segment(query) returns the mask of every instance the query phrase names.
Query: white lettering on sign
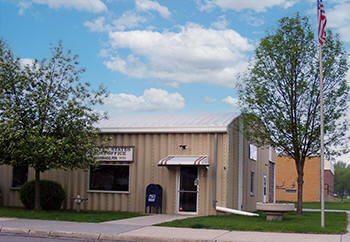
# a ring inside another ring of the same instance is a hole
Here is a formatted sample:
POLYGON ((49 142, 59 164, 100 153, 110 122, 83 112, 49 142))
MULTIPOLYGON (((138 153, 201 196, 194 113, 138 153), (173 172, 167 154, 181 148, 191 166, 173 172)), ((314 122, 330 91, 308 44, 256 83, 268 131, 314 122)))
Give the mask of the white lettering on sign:
POLYGON ((133 160, 134 147, 104 147, 103 151, 102 148, 100 152, 96 157, 96 160, 101 161, 133 161, 134 159, 133 160))

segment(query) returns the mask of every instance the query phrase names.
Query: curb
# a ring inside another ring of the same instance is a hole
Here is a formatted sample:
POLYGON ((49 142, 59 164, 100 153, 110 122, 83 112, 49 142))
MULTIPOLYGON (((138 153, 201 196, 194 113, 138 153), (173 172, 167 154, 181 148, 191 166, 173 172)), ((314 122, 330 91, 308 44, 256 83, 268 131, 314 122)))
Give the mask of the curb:
POLYGON ((196 241, 206 242, 207 241, 213 241, 211 240, 204 240, 206 241, 193 239, 187 240, 188 239, 167 238, 163 238, 148 236, 135 236, 116 234, 103 234, 74 232, 62 231, 37 230, 33 230, 20 228, 0 227, 0 233, 17 234, 26 235, 24 236, 40 237, 55 238, 59 237, 66 238, 74 238, 85 239, 95 241, 101 241, 105 240, 116 241, 141 241, 146 242, 159 241, 167 241, 172 242, 181 241, 185 242, 196 241))
POLYGON ((42 230, 30 230, 28 234, 31 236, 43 237, 47 237, 50 236, 50 231, 42 230))
MULTIPOLYGON (((92 233, 71 232, 65 231, 60 231, 38 230, 33 230, 20 228, 4 227, 0 227, 0 233, 19 234, 36 237, 56 237, 77 238, 85 239, 98 240, 103 240, 102 236, 107 238, 107 235, 92 233)), ((118 236, 112 235, 107 239, 112 240, 116 240, 120 239, 118 236)))
POLYGON ((29 231, 29 229, 18 228, 6 227, 2 227, 0 231, 3 232, 8 233, 23 234, 29 234, 30 229, 29 231))
POLYGON ((124 241, 132 241, 151 242, 197 242, 195 241, 202 242, 215 242, 218 240, 211 240, 193 239, 175 238, 156 237, 137 236, 119 236, 119 238, 117 239, 124 241))

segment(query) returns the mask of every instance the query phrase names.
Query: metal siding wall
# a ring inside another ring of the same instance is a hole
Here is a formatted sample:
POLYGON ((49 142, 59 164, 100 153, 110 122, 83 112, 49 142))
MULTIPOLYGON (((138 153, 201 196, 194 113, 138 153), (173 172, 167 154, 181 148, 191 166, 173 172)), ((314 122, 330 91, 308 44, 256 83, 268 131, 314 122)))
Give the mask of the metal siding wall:
MULTIPOLYGON (((4 165, 0 166, 0 184, 2 192, 2 204, 5 206, 23 206, 19 198, 19 191, 17 190, 12 190, 10 189, 11 185, 12 173, 12 167, 10 166, 9 166, 4 165)), ((34 173, 33 169, 29 169, 28 172, 28 180, 33 180, 34 178, 34 173)))
POLYGON ((239 123, 236 119, 228 128, 228 133, 227 137, 228 141, 228 145, 227 150, 228 156, 227 163, 228 161, 227 190, 227 207, 229 208, 233 208, 238 209, 238 200, 237 202, 238 196, 238 154, 239 150, 238 149, 238 127, 239 123))
POLYGON ((256 179, 257 185, 257 191, 256 198, 257 202, 263 202, 263 183, 264 175, 265 173, 267 177, 265 178, 267 179, 266 184, 267 188, 266 186, 267 191, 266 198, 268 201, 268 187, 269 183, 268 178, 268 156, 269 152, 268 148, 264 147, 260 148, 258 148, 258 152, 257 171, 257 181, 256 179))
POLYGON ((0 165, 0 178, 2 194, 2 204, 5 206, 10 206, 10 205, 14 206, 13 203, 15 204, 12 198, 14 192, 10 190, 11 174, 12 168, 9 166, 2 165, 1 167, 0 165))
POLYGON ((245 138, 244 143, 244 157, 243 161, 244 165, 243 170, 243 210, 251 211, 255 210, 256 206, 256 195, 251 197, 250 192, 250 174, 251 172, 255 172, 255 185, 254 189, 256 194, 257 175, 256 162, 249 159, 249 143, 245 138))
POLYGON ((217 190, 216 194, 217 200, 217 206, 227 207, 226 206, 226 196, 225 198, 226 193, 225 188, 226 190, 225 169, 224 171, 225 164, 223 154, 223 150, 224 146, 223 137, 222 135, 218 135, 218 139, 217 168, 217 187, 216 185, 217 190))
MULTIPOLYGON (((208 155, 210 165, 208 170, 204 167, 199 167, 199 191, 198 212, 202 215, 212 215, 217 213, 212 206, 212 168, 214 152, 214 134, 210 133, 194 134, 189 133, 185 134, 168 134, 110 134, 111 139, 110 144, 116 146, 134 146, 134 161, 130 163, 122 163, 120 164, 130 165, 130 171, 129 193, 118 193, 88 192, 89 172, 82 170, 67 171, 59 170, 50 170, 40 175, 42 179, 49 179, 58 181, 64 188, 67 194, 67 199, 62 207, 69 209, 75 208, 71 198, 77 195, 88 198, 88 201, 82 204, 82 209, 91 210, 106 210, 121 211, 144 212, 145 194, 146 186, 151 183, 155 183, 160 184, 163 188, 163 213, 176 213, 176 167, 158 167, 157 164, 160 159, 168 155, 208 155), (187 145, 188 149, 184 150, 177 147, 181 144, 187 145)), ((231 158, 227 149, 229 142, 226 134, 219 133, 218 138, 217 177, 217 195, 218 205, 225 206, 228 200, 232 200, 231 188, 232 180, 232 163, 231 158), (227 179, 231 179, 229 184, 227 179)), ((5 166, 0 166, 0 182, 3 194, 4 205, 9 206, 20 206, 18 192, 9 190, 10 183, 11 167, 5 166)), ((29 173, 29 179, 34 179, 34 173, 32 168, 29 173)), ((103 138, 99 138, 97 142, 101 142, 103 138)))
MULTIPOLYGON (((268 149, 258 148, 258 156, 257 161, 249 160, 249 143, 246 139, 244 142, 244 159, 243 164, 244 162, 243 181, 243 210, 252 211, 256 210, 256 201, 263 201, 263 176, 264 172, 268 178, 268 149), (250 172, 255 172, 254 185, 254 196, 250 196, 250 172)), ((267 190, 268 188, 268 180, 267 182, 267 190)), ((268 189, 267 192, 268 195, 268 189)))

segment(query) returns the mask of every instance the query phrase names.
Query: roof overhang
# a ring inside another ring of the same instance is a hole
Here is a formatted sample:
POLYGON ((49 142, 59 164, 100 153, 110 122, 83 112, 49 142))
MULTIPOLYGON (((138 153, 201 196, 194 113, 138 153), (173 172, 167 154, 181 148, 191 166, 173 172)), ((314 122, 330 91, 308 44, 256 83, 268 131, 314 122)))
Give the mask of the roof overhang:
POLYGON ((158 166, 209 166, 209 163, 208 156, 204 155, 196 156, 182 156, 170 155, 162 159, 158 162, 158 166))

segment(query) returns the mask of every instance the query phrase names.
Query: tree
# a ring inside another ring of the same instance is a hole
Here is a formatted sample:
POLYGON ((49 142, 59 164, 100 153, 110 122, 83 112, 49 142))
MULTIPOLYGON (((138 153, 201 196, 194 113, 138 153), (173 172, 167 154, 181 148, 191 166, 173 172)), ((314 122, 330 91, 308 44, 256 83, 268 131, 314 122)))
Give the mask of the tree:
MULTIPOLYGON (((318 49, 308 18, 297 15, 293 17, 285 17, 280 20, 278 29, 264 37, 255 51, 255 58, 247 73, 242 79, 240 87, 240 101, 242 109, 242 119, 247 137, 258 145, 269 145, 275 148, 283 154, 290 156, 294 159, 298 176, 297 180, 298 186, 298 199, 297 214, 302 214, 302 204, 304 165, 307 157, 320 154, 320 113, 318 49)), ((348 126, 345 118, 349 96, 349 87, 346 82, 345 77, 348 67, 346 60, 346 55, 338 35, 334 35, 328 30, 326 41, 323 45, 324 111, 325 146, 327 150, 327 155, 335 155, 346 151, 349 138, 344 136, 348 126)))
POLYGON ((345 193, 350 194, 350 165, 346 165, 346 163, 341 162, 337 162, 334 167, 335 168, 334 185, 334 186, 336 193, 342 197, 342 200, 345 193))
POLYGON ((78 68, 77 55, 72 55, 71 51, 64 51, 61 41, 56 47, 51 48, 51 58, 40 61, 35 60, 31 65, 23 65, 3 40, 0 40, 0 152, 0 163, 14 166, 25 165, 34 168, 36 185, 35 192, 35 210, 40 211, 40 172, 55 168, 69 169, 80 168, 86 168, 90 165, 95 163, 94 157, 98 149, 95 143, 95 139, 98 130, 93 125, 104 116, 94 111, 93 106, 101 103, 106 91, 102 88, 93 91, 88 83, 80 82, 80 75, 85 70, 78 68))

